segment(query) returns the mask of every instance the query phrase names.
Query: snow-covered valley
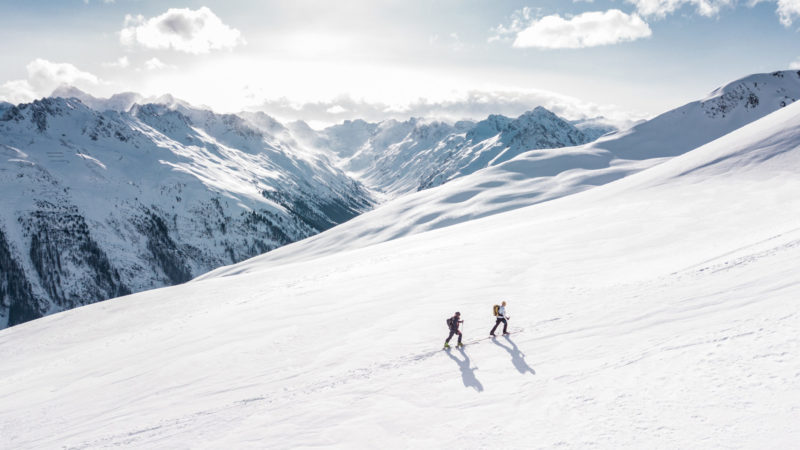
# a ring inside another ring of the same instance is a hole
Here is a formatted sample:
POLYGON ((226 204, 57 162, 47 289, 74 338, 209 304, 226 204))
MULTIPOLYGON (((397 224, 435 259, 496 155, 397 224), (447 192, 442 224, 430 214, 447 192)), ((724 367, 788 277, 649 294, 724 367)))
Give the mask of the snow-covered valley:
POLYGON ((771 107, 743 122, 727 121, 701 139, 660 128, 667 140, 651 140, 641 127, 624 136, 653 145, 649 149, 617 148, 620 136, 564 151, 579 160, 596 156, 602 163, 572 171, 550 151, 533 152, 414 196, 474 198, 475 218, 463 215, 450 226, 376 237, 375 226, 412 223, 419 214, 439 219, 458 209, 423 200, 404 208, 404 197, 316 237, 211 273, 193 282, 96 303, 0 331, 0 446, 8 448, 305 448, 325 446, 348 448, 438 448, 455 445, 468 448, 790 448, 800 441, 800 271, 800 176, 800 104, 771 107), (532 173, 513 168, 544 160, 559 161, 548 175, 555 186, 568 186, 548 201, 510 204, 495 189, 523 189, 532 173), (440 351, 447 332, 444 319, 457 310, 463 314, 466 349, 440 351), (509 302, 511 336, 484 340, 494 321, 489 308, 502 299, 509 302), (620 172, 592 184, 581 170, 608 171, 618 167, 620 172))

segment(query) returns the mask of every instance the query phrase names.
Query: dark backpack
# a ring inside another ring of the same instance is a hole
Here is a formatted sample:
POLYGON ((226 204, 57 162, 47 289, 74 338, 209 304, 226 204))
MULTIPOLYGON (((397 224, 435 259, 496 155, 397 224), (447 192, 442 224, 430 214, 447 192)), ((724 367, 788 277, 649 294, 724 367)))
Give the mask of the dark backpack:
POLYGON ((453 327, 453 317, 449 317, 451 318, 446 319, 446 323, 447 323, 449 329, 452 329, 453 327))
POLYGON ((500 306, 498 305, 494 305, 493 308, 493 314, 494 316, 498 316, 499 314, 499 310, 500 306))

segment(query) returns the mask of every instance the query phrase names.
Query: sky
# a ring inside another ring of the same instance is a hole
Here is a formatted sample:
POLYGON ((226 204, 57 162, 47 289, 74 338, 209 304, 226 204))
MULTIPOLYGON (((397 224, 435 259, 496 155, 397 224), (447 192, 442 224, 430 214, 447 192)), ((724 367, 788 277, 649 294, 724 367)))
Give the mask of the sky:
POLYGON ((571 120, 601 116, 616 120, 634 120, 653 116, 703 96, 715 88, 752 73, 800 68, 800 0, 338 0, 151 1, 147 0, 0 0, 0 55, 0 100, 19 103, 50 95, 59 85, 71 85, 101 98, 125 91, 154 97, 166 94, 222 112, 260 109, 284 121, 301 119, 320 125, 356 118, 379 120, 414 116, 457 120, 463 118, 479 119, 493 112, 513 116, 542 105, 571 120))

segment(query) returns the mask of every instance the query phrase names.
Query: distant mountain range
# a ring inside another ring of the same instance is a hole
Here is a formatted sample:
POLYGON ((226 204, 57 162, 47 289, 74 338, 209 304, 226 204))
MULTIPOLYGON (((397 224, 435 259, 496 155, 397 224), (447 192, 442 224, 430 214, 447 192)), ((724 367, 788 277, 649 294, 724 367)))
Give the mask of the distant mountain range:
POLYGON ((54 96, 23 105, 0 104, 0 206, 0 327, 18 324, 48 314, 134 292, 181 283, 220 266, 234 263, 313 235, 369 210, 380 200, 437 185, 509 159, 528 149, 571 146, 589 141, 598 129, 580 129, 540 107, 515 119, 494 115, 481 122, 440 123, 417 119, 371 123, 351 121, 316 132, 301 121, 284 126, 264 113, 216 114, 169 97, 148 100, 130 92, 100 100, 73 88, 60 88, 54 96))
POLYGON ((462 121, 454 124, 416 119, 400 122, 392 119, 379 123, 369 123, 359 120, 346 122, 325 129, 318 133, 312 132, 301 124, 292 125, 298 136, 304 136, 308 145, 331 151, 338 160, 340 167, 374 189, 393 195, 431 188, 481 169, 499 164, 531 149, 557 148, 585 144, 614 129, 608 127, 586 126, 581 129, 540 106, 516 118, 493 115, 480 122, 462 121))

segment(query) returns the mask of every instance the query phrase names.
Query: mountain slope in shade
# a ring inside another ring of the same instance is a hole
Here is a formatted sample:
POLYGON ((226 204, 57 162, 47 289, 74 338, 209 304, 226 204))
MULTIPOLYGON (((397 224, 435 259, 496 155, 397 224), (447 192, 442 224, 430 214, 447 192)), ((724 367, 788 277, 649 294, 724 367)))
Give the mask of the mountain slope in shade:
POLYGON ((91 305, 0 332, 0 431, 8 448, 212 447, 216 448, 389 447, 439 448, 457 442, 464 448, 690 448, 695 447, 786 448, 798 441, 800 318, 800 272, 800 197, 800 104, 794 104, 666 163, 600 187, 545 203, 382 244, 306 260, 290 258, 301 246, 277 250, 278 259, 257 258, 191 283, 91 305), (483 341, 494 321, 488 311, 498 300, 508 300, 513 336, 483 341), (444 318, 460 310, 468 346, 463 350, 439 351, 446 333, 444 318))
POLYGON ((372 206, 371 196, 362 186, 336 169, 322 156, 298 147, 293 141, 260 130, 259 126, 235 115, 220 115, 179 105, 171 107, 157 104, 136 105, 128 112, 97 112, 75 99, 52 98, 18 106, 5 105, 0 112, 0 203, 3 213, 0 222, 0 270, 6 279, 0 292, 0 326, 12 325, 51 313, 129 293, 184 282, 215 267, 239 261, 311 235, 355 216, 372 206))

